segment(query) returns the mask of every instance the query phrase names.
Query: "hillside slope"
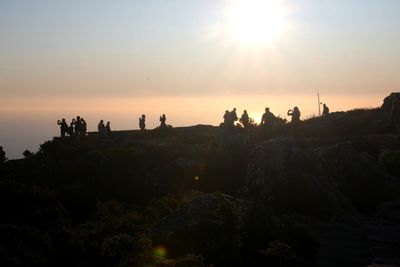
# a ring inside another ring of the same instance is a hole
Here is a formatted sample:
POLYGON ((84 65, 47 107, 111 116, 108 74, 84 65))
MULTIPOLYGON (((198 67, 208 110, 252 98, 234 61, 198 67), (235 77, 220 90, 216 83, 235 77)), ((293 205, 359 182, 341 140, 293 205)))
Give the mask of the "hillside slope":
POLYGON ((271 266, 399 266, 400 200, 400 136, 390 117, 389 96, 382 108, 333 113, 328 116, 308 120, 293 128, 289 123, 251 129, 218 127, 203 125, 179 128, 114 132, 110 138, 103 138, 92 132, 85 138, 56 138, 41 145, 40 151, 21 160, 11 160, 0 165, 0 202, 2 213, 0 221, 0 265, 6 266, 271 266))

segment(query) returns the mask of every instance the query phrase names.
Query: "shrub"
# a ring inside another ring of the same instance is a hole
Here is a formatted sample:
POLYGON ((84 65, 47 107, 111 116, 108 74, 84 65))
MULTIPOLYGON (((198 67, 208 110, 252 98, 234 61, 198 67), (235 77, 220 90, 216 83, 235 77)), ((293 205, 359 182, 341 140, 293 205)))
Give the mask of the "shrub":
POLYGON ((296 256, 292 249, 288 244, 278 241, 273 241, 268 243, 268 247, 265 249, 260 251, 261 254, 266 256, 268 259, 274 263, 274 266, 285 266, 293 260, 296 256))

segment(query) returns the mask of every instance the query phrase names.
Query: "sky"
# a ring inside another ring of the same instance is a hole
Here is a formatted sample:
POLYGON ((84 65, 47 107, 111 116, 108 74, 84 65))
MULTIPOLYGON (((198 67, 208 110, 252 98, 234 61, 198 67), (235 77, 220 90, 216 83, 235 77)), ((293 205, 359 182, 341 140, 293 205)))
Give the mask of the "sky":
POLYGON ((298 104, 306 117, 315 114, 317 105, 316 97, 317 91, 333 110, 344 110, 356 107, 380 106, 384 96, 400 88, 400 15, 400 1, 396 0, 263 0, 114 0, 0 0, 0 123, 8 126, 0 128, 0 145, 11 148, 15 143, 32 144, 32 137, 20 134, 24 124, 34 128, 41 123, 35 141, 58 134, 53 121, 64 116, 69 119, 79 114, 92 117, 91 126, 94 130, 99 118, 109 115, 117 129, 137 128, 137 118, 141 113, 152 114, 156 125, 158 113, 167 113, 175 125, 187 125, 199 123, 218 124, 225 110, 235 107, 253 111, 253 117, 258 118, 266 105, 270 106, 272 111, 283 116, 288 108, 298 104))
POLYGON ((217 26, 224 23, 224 11, 233 1, 209 0, 148 0, 144 1, 76 0, 67 1, 49 0, 0 0, 0 87, 3 96, 44 97, 88 97, 93 96, 118 97, 142 95, 159 96, 175 96, 220 94, 299 93, 313 93, 318 90, 322 93, 377 93, 399 87, 400 54, 398 50, 400 43, 400 0, 318 0, 282 1, 290 10, 286 16, 292 27, 272 45, 255 49, 243 47, 216 31, 217 26))

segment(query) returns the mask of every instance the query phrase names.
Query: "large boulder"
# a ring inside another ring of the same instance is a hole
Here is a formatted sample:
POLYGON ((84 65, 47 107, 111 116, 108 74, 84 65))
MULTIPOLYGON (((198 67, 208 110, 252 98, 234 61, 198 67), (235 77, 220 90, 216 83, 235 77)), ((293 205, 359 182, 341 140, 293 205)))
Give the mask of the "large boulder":
POLYGON ((330 218, 335 215, 352 214, 358 210, 367 211, 386 198, 386 176, 376 167, 372 161, 356 152, 351 143, 343 143, 316 149, 299 147, 291 138, 281 138, 267 141, 257 146, 250 155, 244 191, 250 199, 267 202, 269 207, 276 213, 296 213, 323 218, 330 218))
POLYGON ((382 103, 381 109, 388 112, 391 112, 393 101, 398 98, 400 98, 400 92, 392 92, 389 96, 385 97, 384 101, 383 99, 383 105, 382 103))
POLYGON ((368 154, 362 153, 357 153, 354 148, 353 143, 349 142, 345 142, 331 146, 317 149, 312 152, 317 156, 319 169, 318 173, 320 177, 324 177, 337 187, 343 196, 351 202, 354 207, 359 211, 370 213, 381 202, 390 199, 392 190, 388 185, 393 178, 381 171, 368 154))
POLYGON ((271 140, 258 145, 250 155, 247 173, 246 185, 244 189, 245 193, 251 198, 257 198, 256 201, 263 201, 268 203, 267 206, 272 208, 274 213, 298 213, 320 217, 329 217, 334 214, 354 211, 351 204, 341 193, 339 189, 328 177, 321 175, 319 160, 313 151, 304 149, 297 147, 292 139, 285 138, 271 140))

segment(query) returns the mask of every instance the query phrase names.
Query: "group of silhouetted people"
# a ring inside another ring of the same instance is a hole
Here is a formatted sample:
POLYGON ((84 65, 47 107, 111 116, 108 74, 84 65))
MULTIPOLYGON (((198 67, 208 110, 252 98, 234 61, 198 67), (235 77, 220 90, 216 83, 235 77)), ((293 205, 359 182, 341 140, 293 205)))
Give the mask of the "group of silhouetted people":
POLYGON ((61 137, 65 137, 66 135, 71 136, 86 136, 87 132, 87 124, 85 120, 79 116, 75 117, 77 118, 72 119, 71 123, 68 125, 64 117, 62 120, 58 120, 57 123, 60 127, 60 133, 61 137))
POLYGON ((226 110, 224 116, 223 115, 224 123, 227 126, 234 126, 235 121, 239 120, 238 119, 236 111, 236 107, 235 109, 234 107, 232 111, 226 110))
MULTIPOLYGON (((86 136, 87 132, 87 125, 85 120, 79 116, 78 116, 71 121, 69 126, 64 118, 56 123, 60 125, 61 137, 70 136, 86 136)), ((249 116, 245 109, 239 120, 236 111, 236 107, 231 110, 232 111, 226 110, 222 120, 224 120, 223 125, 233 127, 236 121, 239 121, 245 129, 252 125, 253 120, 249 116)), ((266 107, 261 119, 260 126, 272 125, 279 121, 286 121, 276 116, 266 107)), ((105 125, 103 119, 98 124, 98 131, 102 137, 110 137, 112 132, 109 120, 105 125)), ((292 109, 288 110, 287 115, 291 117, 291 124, 294 125, 299 124, 301 115, 299 108, 296 106, 292 109)), ((139 127, 142 131, 146 129, 146 117, 143 113, 139 119, 139 127)), ((168 128, 166 121, 166 115, 162 114, 159 119, 160 123, 159 129, 168 128)), ((322 115, 325 116, 329 114, 329 109, 326 104, 323 104, 323 111, 322 115)), ((398 104, 393 106, 393 110, 400 112, 400 100, 398 100, 398 104)))
MULTIPOLYGON (((272 125, 279 121, 279 118, 272 113, 268 107, 266 107, 261 119, 260 126, 272 125)), ((236 107, 232 111, 226 110, 223 117, 224 121, 222 125, 227 126, 234 126, 234 124, 238 119, 236 112, 236 107)), ((299 109, 296 105, 293 109, 288 110, 287 115, 291 117, 291 123, 296 124, 300 122, 300 118, 301 114, 299 109)), ((244 110, 242 115, 238 121, 243 125, 244 128, 248 128, 251 124, 251 120, 246 110, 244 110)), ((328 107, 324 103, 324 115, 328 115, 329 111, 328 107)))
MULTIPOLYGON (((276 116, 270 111, 269 107, 266 107, 261 119, 260 126, 274 125, 277 121, 286 121, 276 116)), ((234 126, 234 122, 238 120, 236 113, 236 107, 231 111, 226 110, 223 118, 224 120, 223 125, 228 126, 234 126)), ((288 109, 287 115, 291 117, 290 123, 293 125, 297 125, 300 121, 301 113, 298 107, 296 106, 292 109, 288 109)), ((249 128, 251 120, 246 110, 244 110, 242 115, 239 121, 243 126, 245 128, 249 128)), ((322 116, 327 116, 329 113, 329 107, 325 104, 320 103, 323 105, 323 109, 322 116)), ((399 101, 398 108, 400 114, 400 99, 399 101)))
MULTIPOLYGON (((70 136, 83 137, 87 135, 87 124, 85 120, 79 116, 75 117, 77 118, 72 119, 72 120, 69 125, 67 123, 65 118, 62 119, 57 121, 57 123, 60 127, 60 133, 61 137, 70 136)), ((100 120, 99 124, 98 125, 98 132, 103 136, 110 136, 112 131, 111 130, 110 122, 108 122, 105 126, 103 120, 100 120)))
POLYGON ((98 124, 98 130, 99 134, 103 137, 110 137, 112 133, 111 126, 109 120, 104 126, 104 122, 105 121, 101 120, 100 121, 98 124))
MULTIPOLYGON (((72 119, 71 123, 68 125, 65 118, 57 121, 57 123, 60 127, 60 133, 61 137, 70 136, 86 136, 87 132, 87 125, 85 120, 79 116, 75 117, 77 118, 72 119)), ((110 137, 112 133, 111 126, 109 120, 105 125, 102 119, 98 124, 98 130, 99 134, 103 137, 110 137)), ((139 127, 143 132, 146 128, 146 117, 143 113, 139 119, 139 127)), ((159 119, 160 120, 160 124, 159 128, 162 129, 166 128, 171 127, 166 124, 166 115, 162 114, 159 119)))
MULTIPOLYGON (((140 118, 139 116, 139 127, 142 131, 146 130, 146 118, 145 114, 142 114, 140 118)), ((163 114, 159 117, 160 124, 159 128, 161 129, 168 128, 168 125, 166 123, 166 116, 167 115, 163 114)))

